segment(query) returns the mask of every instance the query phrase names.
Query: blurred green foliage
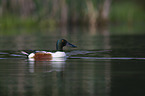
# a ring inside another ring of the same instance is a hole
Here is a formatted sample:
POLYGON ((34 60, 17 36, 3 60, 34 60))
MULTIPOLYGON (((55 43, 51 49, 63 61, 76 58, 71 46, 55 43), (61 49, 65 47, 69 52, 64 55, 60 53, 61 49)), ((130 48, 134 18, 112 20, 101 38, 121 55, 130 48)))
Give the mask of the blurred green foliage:
POLYGON ((57 26, 64 26, 68 25, 72 26, 75 25, 79 26, 86 25, 96 25, 100 23, 101 22, 107 22, 105 21, 112 23, 124 24, 143 23, 145 20, 145 9, 144 5, 145 5, 144 1, 140 2, 136 0, 75 0, 77 1, 71 0, 60 0, 62 1, 56 0, 42 0, 44 1, 38 0, 0 0, 0 27, 1 29, 22 28, 20 27, 29 28, 53 28, 57 26), (106 6, 105 3, 107 1, 106 5, 107 4, 111 6, 109 7, 108 8, 109 14, 107 18, 110 20, 106 20, 106 18, 101 18, 103 17, 102 13, 104 12, 106 6))
POLYGON ((140 23, 138 22, 143 23, 145 20, 145 13, 144 8, 141 8, 143 7, 139 5, 134 2, 122 2, 118 3, 114 3, 111 8, 110 15, 110 19, 113 23, 114 22, 124 23, 122 22, 127 23, 140 23))

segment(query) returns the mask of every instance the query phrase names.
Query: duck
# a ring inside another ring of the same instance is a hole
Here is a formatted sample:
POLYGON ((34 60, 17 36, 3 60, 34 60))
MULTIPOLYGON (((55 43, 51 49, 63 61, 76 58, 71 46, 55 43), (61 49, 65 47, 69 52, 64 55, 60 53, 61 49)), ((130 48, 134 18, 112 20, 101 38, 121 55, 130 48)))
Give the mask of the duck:
POLYGON ((58 58, 60 59, 58 60, 62 60, 60 58, 63 58, 66 57, 66 53, 63 51, 63 47, 66 46, 74 48, 78 47, 68 42, 67 40, 63 39, 59 39, 58 41, 57 39, 56 46, 56 52, 51 52, 43 51, 39 51, 29 50, 32 52, 28 52, 22 51, 22 54, 28 55, 27 56, 30 60, 41 61, 52 61, 55 59, 53 58, 58 58))

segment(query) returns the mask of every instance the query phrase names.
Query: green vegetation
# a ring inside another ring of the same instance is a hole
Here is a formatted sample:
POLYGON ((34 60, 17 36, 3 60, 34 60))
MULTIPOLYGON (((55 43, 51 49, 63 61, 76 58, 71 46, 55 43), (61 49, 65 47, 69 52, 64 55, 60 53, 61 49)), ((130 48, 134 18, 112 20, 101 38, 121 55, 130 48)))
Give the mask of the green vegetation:
POLYGON ((23 19, 19 17, 15 16, 6 16, 2 18, 0 18, 0 28, 3 29, 8 29, 23 28, 46 28, 51 27, 51 28, 55 26, 56 26, 56 22, 53 20, 49 20, 49 19, 38 21, 37 19, 29 18, 23 19))
POLYGON ((0 6, 1 4, 0 11, 0 28, 3 29, 24 28, 54 28, 58 26, 64 26, 68 25, 73 26, 75 25, 80 26, 87 25, 92 26, 96 26, 100 24, 103 25, 109 22, 111 23, 124 24, 128 24, 130 25, 136 23, 143 23, 144 20, 145 22, 145 11, 144 13, 145 8, 144 6, 145 1, 139 2, 136 0, 75 0, 46 0, 42 0, 44 1, 38 0, 0 0, 0 6))
POLYGON ((143 8, 139 5, 134 2, 122 2, 118 3, 114 3, 112 6, 110 13, 110 20, 113 22, 117 22, 121 23, 125 22, 126 23, 131 23, 129 24, 134 23, 143 23, 145 20, 145 15, 144 8, 143 8))

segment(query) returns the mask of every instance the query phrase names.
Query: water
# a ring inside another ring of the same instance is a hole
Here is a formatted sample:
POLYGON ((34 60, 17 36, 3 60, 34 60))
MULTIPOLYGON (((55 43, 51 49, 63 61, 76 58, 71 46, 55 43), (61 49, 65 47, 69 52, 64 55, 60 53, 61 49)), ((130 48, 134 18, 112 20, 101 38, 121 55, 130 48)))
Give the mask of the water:
POLYGON ((0 44, 0 95, 5 96, 137 96, 141 94, 145 96, 145 82, 144 84, 145 78, 145 43, 144 45, 145 38, 145 34, 123 35, 113 35, 106 30, 99 32, 95 33, 95 31, 89 31, 78 29, 74 29, 69 32, 63 29, 63 31, 55 30, 56 31, 44 30, 35 31, 30 33, 26 33, 25 30, 20 31, 13 34, 1 34, 0 39, 1 37, 0 44), (77 49, 64 48, 66 52, 69 57, 64 61, 59 62, 41 61, 29 61, 26 56, 21 54, 21 50, 31 49, 38 50, 55 51, 55 43, 58 38, 66 38, 70 42, 78 46, 77 49))

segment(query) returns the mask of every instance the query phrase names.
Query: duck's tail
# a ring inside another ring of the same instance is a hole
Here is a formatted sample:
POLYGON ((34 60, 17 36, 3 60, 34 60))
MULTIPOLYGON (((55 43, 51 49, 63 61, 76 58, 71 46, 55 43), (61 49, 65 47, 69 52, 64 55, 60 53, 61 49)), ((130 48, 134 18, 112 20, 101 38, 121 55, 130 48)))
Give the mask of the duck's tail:
POLYGON ((28 56, 29 54, 27 52, 23 51, 21 51, 21 53, 28 56))
POLYGON ((21 53, 28 56, 29 54, 37 52, 34 50, 24 50, 26 51, 21 51, 21 53))

